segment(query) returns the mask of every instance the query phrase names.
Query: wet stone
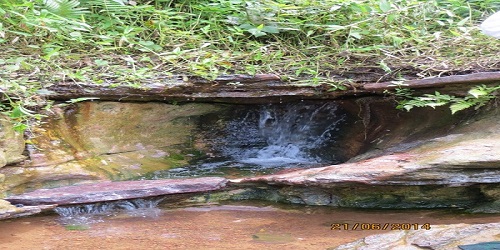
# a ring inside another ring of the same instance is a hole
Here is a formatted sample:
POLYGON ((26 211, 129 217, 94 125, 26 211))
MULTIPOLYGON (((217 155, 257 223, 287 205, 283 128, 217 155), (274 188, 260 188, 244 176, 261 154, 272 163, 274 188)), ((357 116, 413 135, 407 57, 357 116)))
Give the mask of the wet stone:
POLYGON ((15 218, 20 217, 27 216, 40 213, 44 211, 47 211, 54 208, 57 205, 52 205, 30 206, 25 206, 18 204, 14 206, 6 200, 0 199, 0 220, 15 218))
POLYGON ((49 189, 40 189, 33 192, 8 197, 6 200, 14 204, 34 205, 45 204, 54 204, 61 205, 76 204, 93 203, 105 201, 121 200, 173 194, 189 193, 204 192, 218 190, 224 188, 227 182, 226 178, 210 177, 205 178, 183 179, 159 180, 128 181, 114 182, 105 182, 94 184, 71 186, 49 189))
POLYGON ((7 164, 16 163, 21 161, 26 158, 22 154, 24 150, 24 143, 23 134, 15 131, 13 127, 12 122, 6 117, 0 114, 0 168, 7 164))

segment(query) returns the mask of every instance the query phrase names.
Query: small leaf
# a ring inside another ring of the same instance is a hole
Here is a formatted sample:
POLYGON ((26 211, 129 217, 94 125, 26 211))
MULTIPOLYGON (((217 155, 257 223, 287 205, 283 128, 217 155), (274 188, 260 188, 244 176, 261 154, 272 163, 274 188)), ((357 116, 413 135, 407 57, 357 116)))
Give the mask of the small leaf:
POLYGON ((260 29, 256 28, 251 28, 253 29, 249 29, 248 32, 249 32, 256 37, 259 37, 264 36, 268 33, 262 32, 260 29))
POLYGON ((94 59, 94 62, 96 65, 101 67, 104 66, 108 65, 109 63, 108 61, 100 59, 96 59, 95 61, 94 59))
POLYGON ((389 1, 385 0, 381 0, 379 3, 379 6, 382 11, 383 12, 387 12, 391 10, 391 3, 389 1))
POLYGON ((264 26, 262 29, 263 32, 272 33, 279 33, 279 31, 278 27, 272 26, 264 26))
POLYGON ((29 127, 26 124, 22 123, 16 123, 13 127, 14 130, 18 132, 22 133, 29 127))
POLYGON ((256 27, 248 23, 246 23, 239 26, 241 29, 249 30, 254 28, 256 27))
POLYGON ((8 65, 4 66, 7 71, 16 71, 20 69, 20 65, 18 64, 14 64, 12 65, 8 65))
POLYGON ((479 98, 479 96, 483 96, 488 94, 488 92, 483 89, 477 88, 473 88, 475 89, 471 89, 468 93, 475 97, 475 98, 479 98))
POLYGON ((350 34, 349 35, 357 39, 361 39, 362 37, 360 33, 358 32, 350 32, 350 34))
POLYGON ((434 108, 438 106, 442 106, 448 103, 446 102, 432 102, 434 103, 429 103, 425 105, 433 108, 434 108))
POLYGON ((341 5, 333 5, 330 9, 329 11, 332 12, 337 10, 341 8, 343 6, 341 5))
POLYGON ((391 69, 382 59, 379 63, 379 64, 383 70, 387 73, 393 72, 392 71, 391 69))
POLYGON ((82 37, 82 34, 79 32, 75 31, 68 34, 71 35, 69 36, 76 38, 82 37))
POLYGON ((21 111, 19 106, 18 106, 13 109, 12 110, 10 116, 12 118, 18 118, 22 116, 22 111, 21 111))
POLYGON ((413 107, 413 105, 404 105, 403 107, 406 111, 410 111, 413 107))
POLYGON ((468 20, 469 22, 469 19, 471 18, 467 17, 465 18, 459 22, 458 21, 457 26, 463 26, 468 20))
POLYGON ((471 107, 471 103, 463 102, 460 102, 453 104, 450 106, 450 109, 453 115, 454 114, 457 112, 468 108, 471 107))

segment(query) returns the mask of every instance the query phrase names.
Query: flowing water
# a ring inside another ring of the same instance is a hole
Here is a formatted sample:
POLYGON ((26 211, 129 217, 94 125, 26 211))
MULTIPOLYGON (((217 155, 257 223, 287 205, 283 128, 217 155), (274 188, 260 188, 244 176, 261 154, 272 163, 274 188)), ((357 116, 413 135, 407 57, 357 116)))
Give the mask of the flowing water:
POLYGON ((335 142, 335 133, 339 130, 337 126, 344 119, 336 114, 336 105, 331 102, 319 105, 298 105, 289 104, 284 107, 268 106, 261 107, 256 113, 250 111, 240 120, 230 122, 227 129, 229 136, 224 139, 228 142, 222 149, 224 155, 231 156, 233 160, 240 163, 251 164, 267 167, 277 167, 292 164, 309 164, 320 163, 334 159, 334 155, 323 155, 322 148, 327 144, 335 142))
POLYGON ((85 204, 62 207, 57 207, 53 210, 61 216, 59 220, 60 223, 69 227, 81 228, 85 228, 92 224, 99 222, 104 222, 106 218, 115 216, 120 213, 135 217, 143 217, 156 218, 160 215, 161 211, 158 207, 158 204, 165 198, 150 198, 146 199, 136 199, 115 201, 89 204, 85 204))
POLYGON ((81 206, 62 208, 57 211, 62 215, 47 215, 0 221, 0 249, 163 249, 325 249, 343 244, 374 234, 390 232, 392 230, 331 230, 332 224, 379 223, 392 223, 429 224, 430 229, 420 228, 416 230, 431 230, 434 225, 466 223, 474 224, 500 221, 500 215, 474 215, 457 213, 449 210, 360 210, 284 205, 273 203, 248 201, 244 202, 221 204, 208 204, 192 207, 166 207, 171 205, 163 202, 155 206, 157 200, 138 200, 122 203, 90 205, 85 208, 81 206), (74 220, 74 217, 86 217, 86 220, 74 220))
POLYGON ((339 163, 342 157, 338 155, 336 143, 340 128, 345 122, 346 115, 338 109, 337 103, 332 102, 324 103, 311 103, 281 104, 233 107, 230 112, 223 117, 202 117, 199 132, 209 144, 213 157, 205 158, 186 166, 163 171, 158 171, 146 177, 148 179, 155 179, 215 175, 224 176, 236 172, 240 174, 262 174, 274 172, 285 168, 308 167, 339 163))

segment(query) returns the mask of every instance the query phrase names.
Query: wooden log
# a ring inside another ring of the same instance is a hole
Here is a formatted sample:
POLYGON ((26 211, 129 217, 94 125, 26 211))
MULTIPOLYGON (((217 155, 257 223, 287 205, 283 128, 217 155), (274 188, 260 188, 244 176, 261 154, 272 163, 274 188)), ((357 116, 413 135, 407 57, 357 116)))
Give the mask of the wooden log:
MULTIPOLYGON (((48 99, 63 101, 83 97, 96 97, 101 100, 112 101, 134 101, 145 102, 149 101, 172 102, 190 102, 194 101, 202 102, 247 103, 269 103, 307 99, 311 100, 318 99, 335 99, 345 97, 373 95, 380 95, 386 90, 391 90, 399 87, 393 82, 369 83, 343 91, 329 91, 329 86, 325 85, 316 86, 308 85, 297 86, 292 83, 281 81, 279 76, 271 74, 264 74, 255 76, 243 75, 228 75, 219 77, 212 81, 195 77, 175 77, 158 81, 140 88, 122 85, 115 87, 93 84, 59 83, 48 88, 48 94, 44 95, 48 99)), ((402 81, 399 86, 407 88, 427 90, 442 89, 442 92, 449 92, 453 94, 465 95, 472 85, 492 83, 500 80, 500 72, 484 72, 465 75, 459 75, 402 81)))
POLYGON ((391 82, 371 83, 362 85, 364 90, 373 91, 383 91, 397 88, 399 86, 406 88, 410 88, 414 89, 419 88, 430 88, 443 87, 447 85, 456 84, 474 84, 489 83, 497 81, 500 81, 500 72, 483 72, 479 73, 475 73, 466 75, 457 75, 442 77, 438 77, 422 79, 405 81, 400 82, 400 86, 393 81, 391 82))

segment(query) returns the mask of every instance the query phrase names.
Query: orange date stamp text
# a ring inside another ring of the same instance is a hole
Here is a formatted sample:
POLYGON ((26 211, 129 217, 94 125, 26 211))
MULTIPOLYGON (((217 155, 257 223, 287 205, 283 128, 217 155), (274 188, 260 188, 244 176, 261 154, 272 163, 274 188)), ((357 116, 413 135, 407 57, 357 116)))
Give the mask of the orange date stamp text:
POLYGON ((415 223, 332 223, 330 227, 331 230, 351 230, 349 231, 358 230, 430 230, 431 228, 430 223, 421 223, 423 224, 415 223))

